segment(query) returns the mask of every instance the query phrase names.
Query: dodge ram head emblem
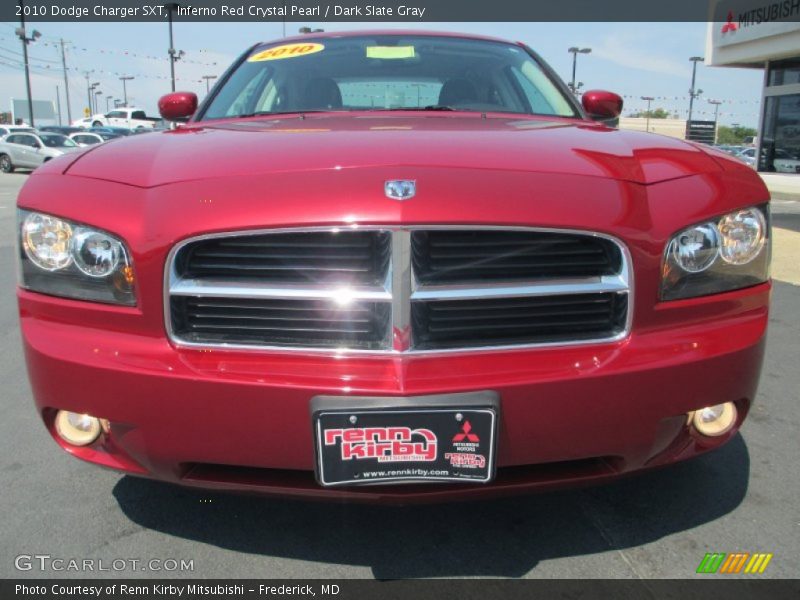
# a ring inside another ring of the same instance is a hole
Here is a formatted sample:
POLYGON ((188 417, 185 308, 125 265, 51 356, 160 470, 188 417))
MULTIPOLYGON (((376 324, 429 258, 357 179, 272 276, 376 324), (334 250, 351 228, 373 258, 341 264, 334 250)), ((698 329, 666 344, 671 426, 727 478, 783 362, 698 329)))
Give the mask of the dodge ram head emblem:
POLYGON ((390 180, 385 182, 385 194, 387 198, 401 201, 409 199, 415 196, 416 190, 416 184, 415 180, 390 180))

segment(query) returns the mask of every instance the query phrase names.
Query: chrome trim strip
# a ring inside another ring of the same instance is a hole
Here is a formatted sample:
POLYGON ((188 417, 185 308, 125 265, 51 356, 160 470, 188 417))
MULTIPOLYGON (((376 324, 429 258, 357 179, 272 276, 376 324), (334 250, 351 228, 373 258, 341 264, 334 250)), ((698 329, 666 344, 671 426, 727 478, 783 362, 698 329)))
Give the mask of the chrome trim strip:
POLYGON ((350 354, 375 356, 444 355, 467 352, 508 351, 614 343, 628 338, 632 329, 634 306, 634 278, 632 258, 627 246, 614 236, 586 230, 539 227, 482 225, 426 225, 400 226, 344 224, 340 226, 326 226, 244 230, 200 235, 180 241, 168 253, 164 273, 163 303, 165 328, 169 341, 177 347, 204 349, 212 348, 243 351, 345 356, 350 354), (169 297, 177 295, 253 298, 300 298, 334 300, 341 297, 342 289, 324 285, 317 286, 287 285, 275 286, 187 280, 180 278, 175 270, 174 260, 180 250, 188 244, 211 239, 266 234, 313 232, 338 232, 347 230, 391 232, 392 238, 392 252, 383 286, 351 288, 347 290, 347 298, 392 302, 392 319, 383 350, 348 348, 280 346, 217 343, 197 343, 183 340, 173 332, 169 297), (426 286, 417 284, 411 265, 411 232, 418 230, 446 230, 479 230, 545 232, 599 237, 613 242, 621 250, 622 266, 620 274, 600 278, 554 279, 530 283, 494 283, 481 285, 426 286), (426 301, 590 293, 611 293, 627 294, 628 299, 625 329, 613 337, 570 341, 421 350, 410 347, 410 301, 426 301), (408 327, 408 337, 398 345, 396 333, 408 327), (238 290, 249 295, 225 293, 238 290), (200 293, 190 293, 190 289, 204 290, 200 293))
POLYGON ((406 352, 410 350, 411 338, 410 326, 411 322, 411 303, 407 300, 411 297, 412 285, 411 244, 411 232, 407 230, 399 230, 392 233, 391 278, 392 310, 391 329, 391 350, 398 352, 406 352))
POLYGON ((623 275, 616 275, 599 278, 590 278, 571 280, 549 280, 535 283, 514 285, 504 284, 489 284, 481 286, 472 285, 432 286, 421 286, 411 294, 410 299, 416 301, 466 300, 471 299, 561 295, 621 292, 627 292, 628 286, 623 275))
POLYGON ((168 293, 173 296, 216 297, 294 299, 308 299, 331 300, 337 302, 347 302, 353 300, 389 301, 392 297, 391 292, 385 287, 343 287, 313 287, 291 284, 268 285, 263 283, 245 284, 221 281, 190 279, 177 279, 172 285, 168 293))

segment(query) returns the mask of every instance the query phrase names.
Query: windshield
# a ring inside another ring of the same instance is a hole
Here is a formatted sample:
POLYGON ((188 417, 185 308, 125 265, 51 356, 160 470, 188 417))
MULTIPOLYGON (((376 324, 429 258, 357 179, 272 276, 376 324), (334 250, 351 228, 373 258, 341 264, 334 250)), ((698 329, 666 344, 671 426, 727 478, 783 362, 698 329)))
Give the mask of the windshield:
POLYGON ((501 42, 445 37, 385 35, 310 39, 300 43, 263 45, 258 47, 236 68, 199 118, 212 119, 293 112, 355 110, 450 110, 578 117, 574 107, 539 64, 521 47, 501 42))
POLYGON ((77 147, 77 144, 69 138, 61 134, 43 133, 39 137, 45 146, 53 148, 62 147, 77 147))

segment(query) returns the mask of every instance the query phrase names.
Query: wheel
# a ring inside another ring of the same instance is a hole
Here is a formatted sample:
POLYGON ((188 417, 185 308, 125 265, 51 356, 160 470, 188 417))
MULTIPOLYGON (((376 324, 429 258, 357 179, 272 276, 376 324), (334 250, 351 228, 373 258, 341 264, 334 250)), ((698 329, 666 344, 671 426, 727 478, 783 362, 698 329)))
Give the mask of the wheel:
POLYGON ((0 156, 0 170, 4 173, 11 173, 14 171, 14 167, 9 156, 4 154, 0 156))
POLYGON ((93 127, 99 127, 103 126, 102 122, 98 121, 94 121, 92 124, 93 127))

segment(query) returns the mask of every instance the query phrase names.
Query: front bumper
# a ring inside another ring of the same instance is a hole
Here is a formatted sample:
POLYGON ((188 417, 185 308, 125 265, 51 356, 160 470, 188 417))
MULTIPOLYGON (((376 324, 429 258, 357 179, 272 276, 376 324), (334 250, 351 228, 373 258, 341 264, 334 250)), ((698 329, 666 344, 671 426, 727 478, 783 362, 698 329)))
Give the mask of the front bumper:
POLYGON ((295 496, 400 502, 433 501, 543 489, 602 480, 688 458, 718 446, 734 436, 754 399, 764 350, 770 284, 745 290, 663 305, 665 327, 639 329, 622 342, 565 347, 408 357, 316 355, 174 348, 165 338, 114 330, 104 323, 103 311, 115 321, 136 317, 135 309, 95 306, 90 323, 80 318, 86 304, 18 291, 24 347, 36 405, 52 435, 55 411, 63 409, 109 419, 112 427, 92 447, 72 448, 53 436, 65 450, 85 460, 134 474, 187 485, 295 496), (496 478, 491 484, 430 484, 322 488, 315 481, 310 403, 318 395, 408 397, 478 390, 494 390, 500 397, 496 478), (729 401, 736 402, 740 415, 734 430, 718 438, 704 438, 687 426, 688 411, 729 401))

